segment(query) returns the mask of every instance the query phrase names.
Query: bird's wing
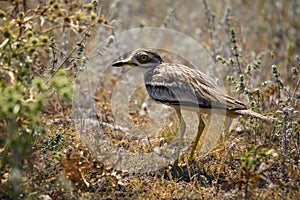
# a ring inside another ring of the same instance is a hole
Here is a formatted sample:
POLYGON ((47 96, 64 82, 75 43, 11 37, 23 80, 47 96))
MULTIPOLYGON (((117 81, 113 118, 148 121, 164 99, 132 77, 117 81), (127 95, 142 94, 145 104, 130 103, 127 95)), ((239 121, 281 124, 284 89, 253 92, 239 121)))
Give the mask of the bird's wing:
POLYGON ((178 105, 183 106, 205 108, 216 108, 233 110, 238 109, 246 109, 246 106, 242 103, 227 95, 215 84, 213 79, 204 74, 199 71, 192 69, 182 65, 177 65, 164 63, 160 65, 153 69, 149 70, 145 73, 145 82, 146 88, 151 98, 159 102, 171 105, 178 106, 178 105))

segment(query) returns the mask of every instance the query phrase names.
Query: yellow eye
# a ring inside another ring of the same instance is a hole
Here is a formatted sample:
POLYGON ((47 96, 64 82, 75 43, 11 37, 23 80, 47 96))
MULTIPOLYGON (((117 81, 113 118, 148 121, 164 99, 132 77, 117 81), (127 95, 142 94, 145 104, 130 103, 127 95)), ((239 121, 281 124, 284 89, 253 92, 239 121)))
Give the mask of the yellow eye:
POLYGON ((148 56, 146 55, 140 55, 139 58, 140 62, 146 62, 148 60, 148 56))

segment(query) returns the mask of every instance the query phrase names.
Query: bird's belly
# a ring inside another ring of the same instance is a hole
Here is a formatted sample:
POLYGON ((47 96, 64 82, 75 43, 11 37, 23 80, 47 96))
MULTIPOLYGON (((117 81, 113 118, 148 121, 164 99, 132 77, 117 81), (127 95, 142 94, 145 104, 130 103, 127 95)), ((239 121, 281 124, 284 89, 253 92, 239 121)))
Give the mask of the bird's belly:
POLYGON ((215 108, 202 108, 197 105, 193 105, 175 104, 171 104, 166 102, 162 102, 155 100, 154 101, 161 104, 167 105, 174 108, 178 109, 178 108, 182 110, 193 111, 191 112, 201 113, 209 115, 214 114, 222 115, 234 118, 240 115, 236 114, 233 114, 229 111, 227 109, 215 108))

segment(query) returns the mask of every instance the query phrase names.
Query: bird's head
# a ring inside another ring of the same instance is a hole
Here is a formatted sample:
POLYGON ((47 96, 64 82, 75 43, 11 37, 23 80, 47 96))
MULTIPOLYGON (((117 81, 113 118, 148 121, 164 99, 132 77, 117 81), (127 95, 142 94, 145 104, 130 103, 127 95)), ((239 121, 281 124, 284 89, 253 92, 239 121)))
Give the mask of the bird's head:
POLYGON ((149 68, 153 68, 163 63, 163 61, 159 54, 155 51, 148 49, 138 49, 134 51, 133 51, 127 59, 121 60, 113 63, 112 66, 118 67, 121 66, 129 65, 130 66, 134 66, 146 69, 149 68))

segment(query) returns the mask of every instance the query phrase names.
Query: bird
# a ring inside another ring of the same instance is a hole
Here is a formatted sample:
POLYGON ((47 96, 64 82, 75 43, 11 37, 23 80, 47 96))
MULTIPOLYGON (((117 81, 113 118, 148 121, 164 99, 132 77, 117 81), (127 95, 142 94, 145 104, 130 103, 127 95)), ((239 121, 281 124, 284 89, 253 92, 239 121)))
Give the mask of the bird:
POLYGON ((210 114, 212 109, 218 110, 226 113, 226 116, 233 118, 240 116, 251 116, 269 122, 273 119, 248 109, 244 103, 224 93, 212 78, 198 70, 186 66, 181 64, 165 63, 156 50, 140 48, 133 51, 128 58, 114 62, 111 66, 116 67, 128 66, 137 67, 143 69, 144 77, 144 83, 149 96, 153 101, 173 107, 176 111, 180 125, 180 137, 177 155, 179 158, 180 151, 183 141, 183 137, 186 128, 186 124, 182 116, 181 109, 197 111, 199 119, 197 134, 192 145, 192 148, 189 156, 189 160, 193 159, 194 153, 201 135, 205 127, 204 121, 202 118, 202 113, 206 114, 210 114))

